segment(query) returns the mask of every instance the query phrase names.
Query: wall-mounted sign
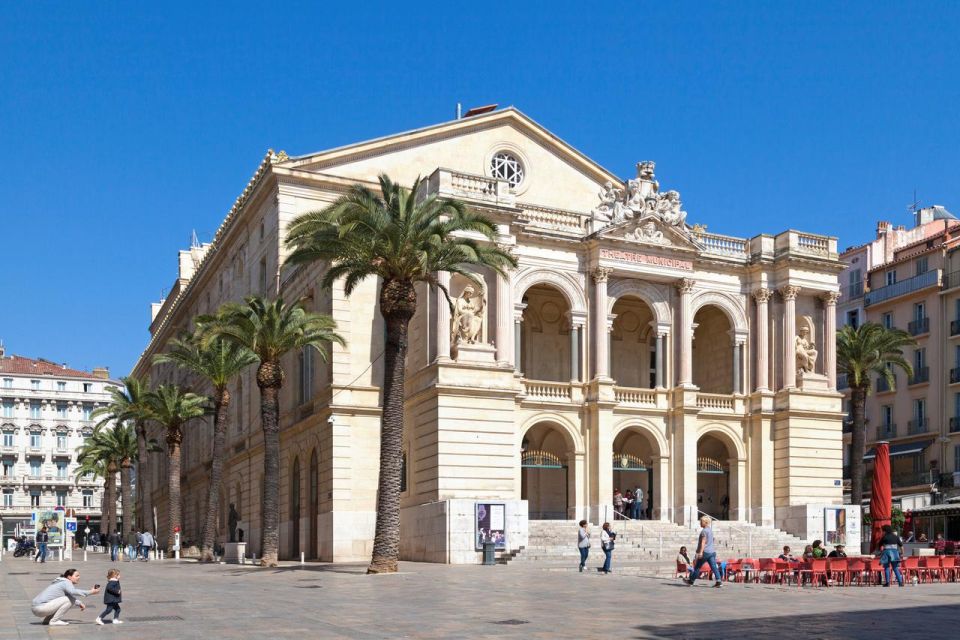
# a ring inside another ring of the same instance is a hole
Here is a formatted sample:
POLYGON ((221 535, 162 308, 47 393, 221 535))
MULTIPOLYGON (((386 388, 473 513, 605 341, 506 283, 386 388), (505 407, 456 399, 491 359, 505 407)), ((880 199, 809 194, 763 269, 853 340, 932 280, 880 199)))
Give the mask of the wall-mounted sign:
POLYGON ((505 521, 505 505, 501 503, 476 503, 475 535, 476 545, 476 550, 482 550, 483 542, 494 542, 496 550, 506 550, 505 521))
POLYGON ((600 259, 609 259, 642 264, 672 268, 687 271, 693 271, 693 262, 691 261, 655 255, 643 254, 629 251, 601 248, 599 254, 600 259))

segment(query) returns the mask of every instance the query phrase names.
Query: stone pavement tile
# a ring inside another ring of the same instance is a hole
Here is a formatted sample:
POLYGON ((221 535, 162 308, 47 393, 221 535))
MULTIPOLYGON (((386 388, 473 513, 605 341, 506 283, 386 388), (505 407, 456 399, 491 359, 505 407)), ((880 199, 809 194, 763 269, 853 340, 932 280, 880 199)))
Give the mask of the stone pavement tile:
MULTIPOLYGON (((729 584, 718 590, 705 584, 690 588, 672 580, 542 570, 535 567, 456 567, 402 562, 400 575, 365 576, 365 565, 306 564, 267 569, 246 566, 200 565, 193 562, 119 563, 124 590, 123 617, 128 623, 120 627, 94 627, 93 620, 102 607, 100 596, 90 598, 87 611, 72 610, 68 618, 78 623, 54 629, 38 625, 29 608, 30 598, 70 563, 40 565, 4 561, 0 571, 0 633, 13 638, 75 638, 106 637, 147 639, 212 640, 239 638, 502 638, 742 638, 763 634, 791 638, 877 637, 894 629, 899 640, 925 628, 952 628, 960 599, 960 584, 926 585, 901 589, 853 588, 822 589, 729 584), (877 622, 876 616, 895 616, 895 627, 877 622), (13 625, 18 635, 7 633, 13 625)), ((104 581, 109 562, 95 556, 86 563, 75 563, 82 573, 81 587, 104 581)))

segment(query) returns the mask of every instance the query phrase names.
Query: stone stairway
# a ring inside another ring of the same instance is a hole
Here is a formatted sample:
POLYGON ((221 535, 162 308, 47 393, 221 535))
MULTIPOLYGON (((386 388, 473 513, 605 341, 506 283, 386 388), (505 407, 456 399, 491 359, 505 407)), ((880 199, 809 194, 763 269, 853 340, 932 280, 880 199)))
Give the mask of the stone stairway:
MULTIPOLYGON (((691 557, 695 550, 698 532, 672 522, 646 521, 618 521, 612 525, 617 534, 614 565, 619 573, 632 573, 646 575, 673 575, 675 571, 675 559, 680 546, 686 546, 691 557)), ((534 565, 545 569, 562 570, 577 570, 579 555, 576 544, 578 526, 576 521, 530 521, 528 545, 499 558, 499 563, 515 565, 534 565)), ((783 546, 788 545, 798 554, 802 553, 805 541, 772 527, 760 527, 751 523, 715 521, 713 526, 719 559, 751 557, 755 558, 774 557, 780 554, 783 546)), ((599 542, 600 526, 590 525, 594 543, 588 563, 590 567, 602 563, 603 557, 599 542)))

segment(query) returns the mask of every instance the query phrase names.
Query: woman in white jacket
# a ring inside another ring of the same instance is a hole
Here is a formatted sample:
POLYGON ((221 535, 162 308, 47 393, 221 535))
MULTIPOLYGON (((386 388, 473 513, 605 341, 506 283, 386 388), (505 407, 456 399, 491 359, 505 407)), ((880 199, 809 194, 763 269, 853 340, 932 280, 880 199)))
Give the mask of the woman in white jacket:
POLYGON ((580 560, 579 571, 583 572, 586 561, 589 554, 589 550, 591 545, 590 538, 590 534, 588 530, 588 524, 586 520, 581 520, 579 523, 578 540, 578 548, 580 555, 580 560))

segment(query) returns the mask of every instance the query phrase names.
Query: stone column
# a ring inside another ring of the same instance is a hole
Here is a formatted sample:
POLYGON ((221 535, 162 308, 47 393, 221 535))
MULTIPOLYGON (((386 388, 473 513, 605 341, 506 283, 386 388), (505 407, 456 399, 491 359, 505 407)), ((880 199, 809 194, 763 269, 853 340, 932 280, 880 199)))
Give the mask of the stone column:
POLYGON ((692 338, 691 295, 695 285, 695 281, 686 278, 678 281, 675 285, 680 295, 679 326, 677 330, 677 334, 680 344, 680 359, 678 377, 678 385, 684 387, 692 386, 692 338))
POLYGON ((513 314, 512 309, 512 294, 509 273, 497 275, 497 299, 496 336, 496 360, 501 363, 510 364, 514 363, 514 339, 512 333, 513 314))
POLYGON ((527 305, 522 303, 517 303, 514 307, 513 317, 514 321, 514 367, 517 374, 523 375, 523 361, 522 357, 523 353, 522 330, 523 312, 527 305))
POLYGON ((742 344, 735 339, 733 346, 733 393, 737 394, 741 393, 741 354, 742 344))
POLYGON ((800 291, 798 286, 789 285, 781 288, 780 292, 785 302, 784 319, 783 366, 784 372, 783 389, 796 389, 796 357, 795 350, 796 328, 796 298, 800 291))
POLYGON ((580 382, 582 379, 581 362, 582 338, 581 340, 584 322, 581 314, 577 314, 576 318, 571 312, 569 317, 570 321, 570 375, 571 381, 580 382))
POLYGON ((826 292, 822 297, 825 307, 824 327, 822 347, 824 356, 823 363, 825 373, 828 379, 828 386, 831 391, 836 391, 836 306, 839 296, 839 292, 826 292))
POLYGON ((608 267, 599 267, 593 272, 594 288, 594 312, 592 324, 594 345, 593 344, 594 360, 594 378, 609 378, 611 373, 609 356, 610 342, 607 324, 607 282, 612 269, 608 267))
MULTIPOLYGON (((450 355, 451 335, 451 313, 449 304, 442 292, 438 290, 437 309, 437 334, 436 338, 437 348, 437 360, 449 359, 450 355)), ((449 293, 450 279, 450 272, 440 271, 437 275, 438 284, 446 288, 449 293)))
POLYGON ((665 374, 664 370, 665 362, 664 356, 666 343, 666 333, 658 331, 656 341, 656 352, 655 356, 656 374, 656 388, 664 388, 665 374))
POLYGON ((772 293, 769 289, 762 288, 757 290, 753 294, 757 304, 757 354, 756 358, 757 378, 756 391, 770 391, 769 376, 769 303, 772 293))

